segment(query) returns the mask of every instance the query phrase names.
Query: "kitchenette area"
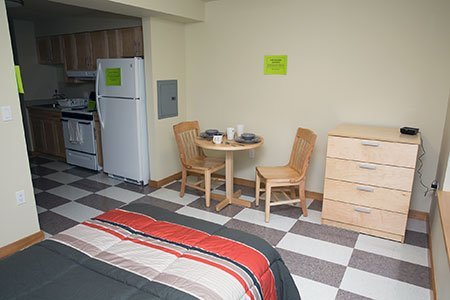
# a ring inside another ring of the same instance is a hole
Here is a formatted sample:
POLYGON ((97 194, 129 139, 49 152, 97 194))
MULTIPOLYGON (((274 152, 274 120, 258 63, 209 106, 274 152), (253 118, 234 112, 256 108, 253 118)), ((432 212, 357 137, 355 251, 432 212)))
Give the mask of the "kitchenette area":
POLYGON ((20 66, 25 93, 21 95, 21 106, 28 151, 30 156, 46 156, 76 166, 96 171, 104 171, 109 174, 137 184, 146 185, 149 179, 148 169, 143 171, 139 164, 148 164, 148 149, 141 149, 143 144, 147 147, 147 135, 145 119, 145 101, 143 61, 142 19, 73 7, 68 8, 46 0, 37 0, 22 7, 8 9, 12 30, 11 34, 16 63, 20 66), (105 69, 99 73, 98 61, 104 61, 105 69), (138 120, 130 124, 121 123, 122 120, 138 120), (100 110, 99 101, 103 101, 103 119, 100 110), (131 100, 133 101, 114 101, 117 97, 131 100), (133 156, 139 157, 135 162, 131 162, 133 156), (102 132, 107 134, 102 139, 102 132), (144 163, 141 156, 146 156, 144 163))

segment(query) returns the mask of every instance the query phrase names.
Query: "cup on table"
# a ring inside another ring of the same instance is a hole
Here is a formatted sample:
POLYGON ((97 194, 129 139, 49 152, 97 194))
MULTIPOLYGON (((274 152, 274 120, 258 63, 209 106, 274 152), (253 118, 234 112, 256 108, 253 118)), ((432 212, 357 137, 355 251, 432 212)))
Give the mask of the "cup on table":
POLYGON ((234 140, 235 130, 234 128, 230 127, 228 128, 227 129, 227 139, 231 141, 232 140, 234 140))
POLYGON ((216 144, 221 144, 223 140, 223 135, 221 134, 215 134, 213 137, 213 143, 216 144))
POLYGON ((239 137, 244 133, 244 125, 240 124, 239 124, 237 125, 236 126, 236 136, 239 137))

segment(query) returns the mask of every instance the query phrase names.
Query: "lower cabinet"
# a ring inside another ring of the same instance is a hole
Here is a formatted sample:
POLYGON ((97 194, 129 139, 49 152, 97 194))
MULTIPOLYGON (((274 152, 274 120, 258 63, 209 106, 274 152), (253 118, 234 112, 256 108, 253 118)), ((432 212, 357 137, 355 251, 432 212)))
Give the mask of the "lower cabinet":
POLYGON ((61 112, 59 111, 46 110, 37 108, 29 108, 29 112, 32 135, 34 152, 37 152, 63 158, 66 159, 65 151, 64 140, 61 122, 61 112))

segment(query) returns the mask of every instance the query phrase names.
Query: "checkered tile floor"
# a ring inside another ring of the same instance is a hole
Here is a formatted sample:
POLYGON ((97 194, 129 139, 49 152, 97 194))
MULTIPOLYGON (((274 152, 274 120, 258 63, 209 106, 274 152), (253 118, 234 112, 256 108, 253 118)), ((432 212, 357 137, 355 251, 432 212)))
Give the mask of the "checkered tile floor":
MULTIPOLYGON (((279 251, 299 288, 302 299, 431 299, 427 227, 425 222, 414 220, 408 221, 405 245, 395 242, 336 228, 320 225, 321 209, 321 202, 308 200, 309 217, 302 216, 299 208, 288 206, 279 206, 272 209, 270 223, 264 223, 264 205, 245 209, 237 206, 229 206, 218 213, 213 210, 216 202, 212 200, 211 208, 206 208, 201 194, 189 189, 184 197, 180 198, 178 193, 180 186, 179 181, 169 184, 162 188, 140 187, 110 178, 106 175, 41 157, 30 158, 30 164, 35 192, 40 225, 47 237, 62 231, 98 214, 134 201, 150 203, 186 215, 221 224, 257 235, 265 239, 279 251)), ((254 201, 254 190, 247 187, 235 187, 241 188, 244 200, 254 201)), ((215 193, 224 193, 224 186, 215 186, 215 193)))

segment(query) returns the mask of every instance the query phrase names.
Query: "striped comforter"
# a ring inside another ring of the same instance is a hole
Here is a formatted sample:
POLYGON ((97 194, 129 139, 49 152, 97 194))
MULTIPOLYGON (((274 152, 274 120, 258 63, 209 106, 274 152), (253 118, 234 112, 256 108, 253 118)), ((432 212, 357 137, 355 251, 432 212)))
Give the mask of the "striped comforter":
POLYGON ((135 204, 107 212, 97 217, 71 228, 0 263, 0 299, 19 298, 48 299, 187 299, 195 298, 208 299, 298 299, 299 295, 292 278, 278 254, 268 243, 254 236, 211 223, 177 214, 145 204, 135 204), (15 291, 11 287, 18 286, 30 275, 21 273, 27 273, 29 269, 39 277, 34 279, 35 284, 23 282, 21 287, 15 291), (28 265, 29 258, 25 252, 33 252, 38 261, 44 256, 38 265, 44 266, 44 270, 38 270, 35 263, 28 265), (49 258, 61 263, 61 270, 49 258), (45 264, 49 265, 54 274, 45 269, 45 264), (23 269, 16 267, 22 265, 23 269))

